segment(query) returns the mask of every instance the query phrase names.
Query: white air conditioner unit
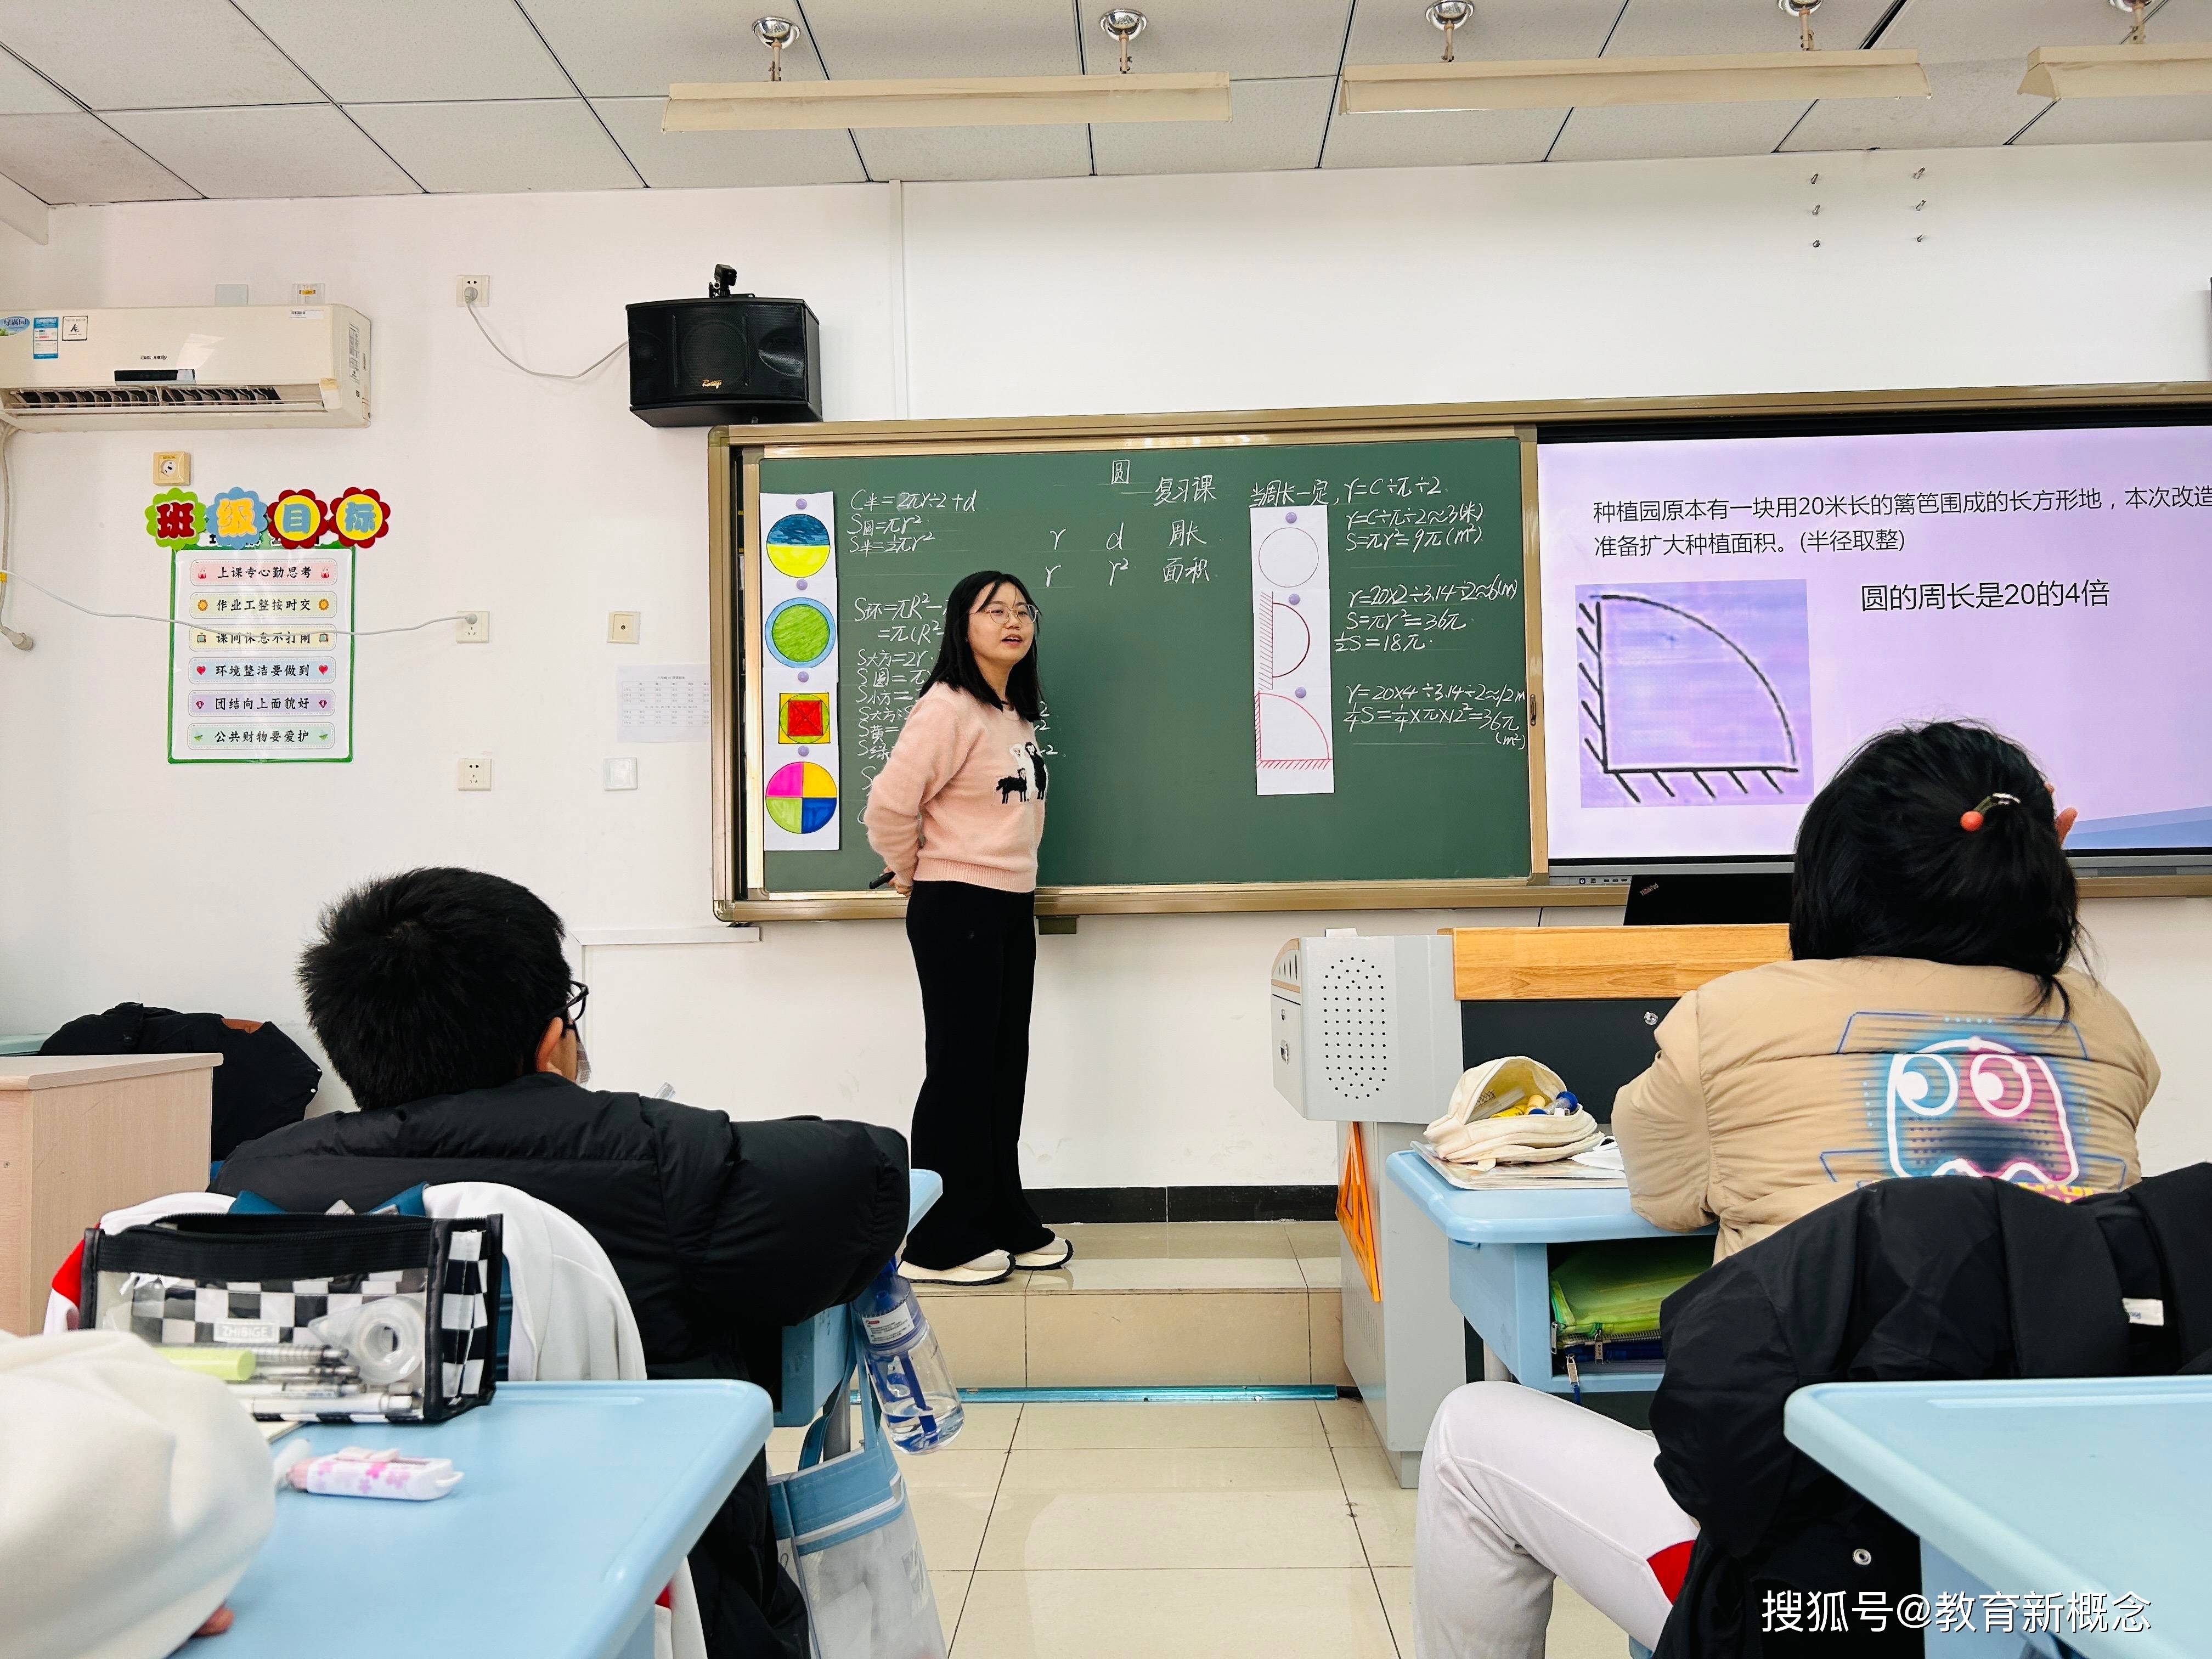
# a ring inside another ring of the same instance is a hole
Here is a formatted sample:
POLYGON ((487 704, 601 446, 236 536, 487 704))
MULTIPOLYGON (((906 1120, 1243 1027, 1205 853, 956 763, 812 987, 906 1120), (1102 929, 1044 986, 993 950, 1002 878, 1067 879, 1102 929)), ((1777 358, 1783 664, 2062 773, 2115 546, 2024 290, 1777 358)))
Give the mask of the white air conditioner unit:
POLYGON ((207 307, 64 311, 0 316, 0 416, 28 431, 263 427, 362 427, 369 422, 369 320, 349 307, 322 305, 305 307, 207 307))

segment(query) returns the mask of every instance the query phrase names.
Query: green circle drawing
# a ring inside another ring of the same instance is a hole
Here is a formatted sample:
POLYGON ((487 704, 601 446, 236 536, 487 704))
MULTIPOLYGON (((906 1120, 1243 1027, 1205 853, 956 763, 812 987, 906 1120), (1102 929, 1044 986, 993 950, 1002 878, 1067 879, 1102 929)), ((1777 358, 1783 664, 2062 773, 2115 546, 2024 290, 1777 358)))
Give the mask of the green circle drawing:
POLYGON ((835 629, 828 610, 811 599, 797 599, 785 601, 770 613, 766 629, 766 640, 772 653, 785 665, 796 668, 807 668, 824 659, 830 652, 835 629))

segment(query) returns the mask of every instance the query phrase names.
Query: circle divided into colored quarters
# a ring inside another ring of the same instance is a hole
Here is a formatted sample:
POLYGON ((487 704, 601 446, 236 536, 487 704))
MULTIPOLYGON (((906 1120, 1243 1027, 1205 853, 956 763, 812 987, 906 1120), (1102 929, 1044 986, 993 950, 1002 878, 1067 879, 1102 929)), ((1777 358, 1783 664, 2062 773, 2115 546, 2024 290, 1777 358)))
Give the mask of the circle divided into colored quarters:
POLYGON ((830 554, 829 533, 822 520, 810 514, 794 512, 783 515, 769 529, 765 553, 775 568, 787 576, 802 578, 812 575, 824 566, 830 554))
POLYGON ((811 834, 828 825, 836 812, 837 803, 836 781, 823 767, 811 762, 794 762, 780 768, 769 781, 764 792, 764 807, 770 820, 787 831, 797 835, 811 834))
POLYGON ((835 623, 827 608, 811 599, 793 599, 776 605, 767 619, 765 635, 769 650, 782 664, 793 668, 808 668, 829 657, 835 640, 835 623))

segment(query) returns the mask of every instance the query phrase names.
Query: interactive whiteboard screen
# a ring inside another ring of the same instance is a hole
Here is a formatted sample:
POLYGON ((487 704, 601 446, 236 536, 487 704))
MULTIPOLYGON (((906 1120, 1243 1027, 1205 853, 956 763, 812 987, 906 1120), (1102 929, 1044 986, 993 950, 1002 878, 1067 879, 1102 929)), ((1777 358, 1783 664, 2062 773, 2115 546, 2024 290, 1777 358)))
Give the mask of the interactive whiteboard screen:
POLYGON ((1548 848, 1555 864, 1787 856, 1805 803, 1864 738, 1900 721, 1945 718, 1980 720, 2025 744, 2082 818, 2068 844, 2074 851, 2207 851, 2212 840, 2212 427, 2175 427, 1547 443, 1539 449, 1548 848))

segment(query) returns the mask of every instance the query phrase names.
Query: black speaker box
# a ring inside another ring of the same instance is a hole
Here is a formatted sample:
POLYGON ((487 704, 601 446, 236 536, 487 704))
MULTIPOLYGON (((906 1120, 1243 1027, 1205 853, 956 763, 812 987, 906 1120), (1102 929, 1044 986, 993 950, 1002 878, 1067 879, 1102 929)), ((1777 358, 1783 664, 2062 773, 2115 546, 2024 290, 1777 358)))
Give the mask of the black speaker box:
POLYGON ((739 295, 644 302, 628 306, 631 407, 640 418, 658 428, 818 420, 823 418, 818 321, 803 301, 739 295))

